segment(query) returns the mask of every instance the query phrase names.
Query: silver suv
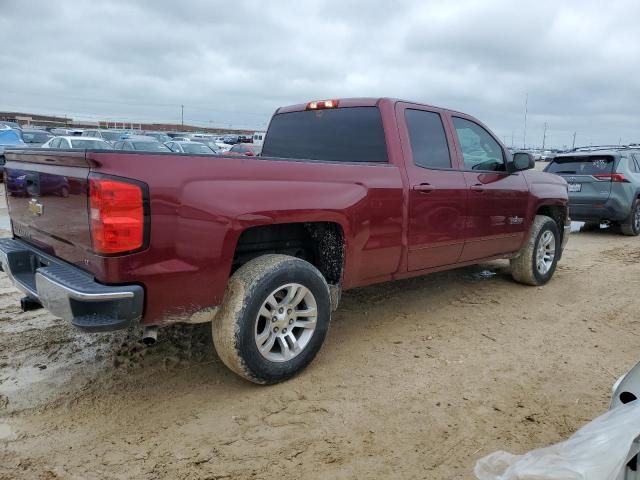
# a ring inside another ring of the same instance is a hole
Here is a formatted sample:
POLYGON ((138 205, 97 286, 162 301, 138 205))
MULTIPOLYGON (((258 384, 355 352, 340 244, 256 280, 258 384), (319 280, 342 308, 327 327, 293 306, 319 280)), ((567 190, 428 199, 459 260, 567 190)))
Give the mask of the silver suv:
POLYGON ((570 213, 572 220, 582 221, 593 224, 607 223, 620 228, 621 233, 634 236, 640 234, 640 149, 620 148, 578 150, 555 156, 544 171, 562 176, 568 183, 570 213))

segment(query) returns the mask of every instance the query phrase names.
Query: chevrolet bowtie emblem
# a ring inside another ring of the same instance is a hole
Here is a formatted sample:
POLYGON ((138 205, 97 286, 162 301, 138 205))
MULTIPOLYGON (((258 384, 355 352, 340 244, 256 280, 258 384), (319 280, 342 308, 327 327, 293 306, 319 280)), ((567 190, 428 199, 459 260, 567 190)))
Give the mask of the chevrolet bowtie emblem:
POLYGON ((35 215, 40 217, 43 213, 44 208, 42 204, 38 202, 37 198, 32 198, 29 202, 28 207, 29 211, 35 215))

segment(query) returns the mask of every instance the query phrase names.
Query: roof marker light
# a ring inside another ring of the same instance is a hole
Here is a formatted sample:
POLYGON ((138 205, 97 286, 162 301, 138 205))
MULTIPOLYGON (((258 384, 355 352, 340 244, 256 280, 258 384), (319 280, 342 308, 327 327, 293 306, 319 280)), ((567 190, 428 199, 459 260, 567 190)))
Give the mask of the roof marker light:
POLYGON ((320 101, 313 101, 308 103, 306 109, 309 110, 316 110, 323 109, 338 108, 338 100, 322 100, 320 101))

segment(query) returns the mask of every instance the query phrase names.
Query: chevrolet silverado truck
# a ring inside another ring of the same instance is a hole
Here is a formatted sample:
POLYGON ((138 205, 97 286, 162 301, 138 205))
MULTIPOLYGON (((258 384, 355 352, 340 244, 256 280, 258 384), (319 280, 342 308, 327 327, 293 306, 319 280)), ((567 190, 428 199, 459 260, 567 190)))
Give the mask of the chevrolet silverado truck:
POLYGON ((561 177, 532 170, 534 160, 526 153, 511 154, 488 128, 467 114, 391 98, 317 101, 278 109, 270 121, 261 156, 250 158, 152 152, 20 150, 6 152, 5 180, 13 237, 0 240, 0 266, 23 294, 22 309, 45 307, 56 316, 87 332, 108 331, 141 324, 145 343, 154 341, 158 328, 177 322, 212 322, 213 342, 221 360, 233 371, 252 382, 267 384, 285 380, 305 368, 319 352, 342 291, 380 282, 397 280, 497 259, 510 259, 513 279, 527 285, 542 285, 551 279, 569 235, 567 184, 561 177))

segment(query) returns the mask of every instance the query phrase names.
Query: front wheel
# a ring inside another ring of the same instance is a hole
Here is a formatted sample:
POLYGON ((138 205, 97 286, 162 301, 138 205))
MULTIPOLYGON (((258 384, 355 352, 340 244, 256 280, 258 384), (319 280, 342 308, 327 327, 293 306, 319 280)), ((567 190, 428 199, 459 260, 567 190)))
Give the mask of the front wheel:
POLYGON ((320 349, 329 327, 331 308, 329 288, 322 274, 310 263, 291 256, 270 254, 251 260, 238 269, 230 279, 222 307, 213 322, 213 340, 217 353, 226 366, 244 378, 255 383, 270 384, 286 380, 302 370, 312 361, 320 349))
POLYGON ((517 282, 535 286, 542 285, 548 282, 554 274, 561 251, 561 240, 558 226, 552 218, 542 215, 536 215, 530 233, 529 239, 517 257, 510 261, 512 276, 517 282))

